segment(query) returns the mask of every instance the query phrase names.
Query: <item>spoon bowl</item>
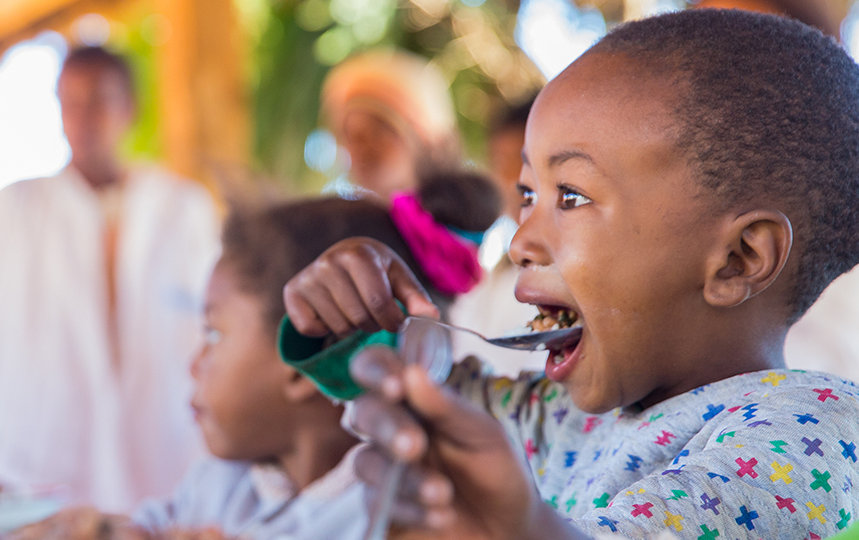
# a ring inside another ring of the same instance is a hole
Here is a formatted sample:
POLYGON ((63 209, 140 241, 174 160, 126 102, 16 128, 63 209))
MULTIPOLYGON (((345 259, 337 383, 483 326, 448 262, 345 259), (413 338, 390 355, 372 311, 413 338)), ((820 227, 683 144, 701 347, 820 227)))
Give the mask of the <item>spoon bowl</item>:
POLYGON ((566 344, 579 340, 582 332, 581 326, 577 326, 536 332, 531 332, 508 336, 492 338, 488 338, 473 330, 440 322, 434 319, 418 316, 409 316, 403 324, 405 327, 418 321, 422 324, 433 324, 451 330, 465 332, 473 335, 490 344, 504 348, 527 351, 553 350, 562 348, 566 344))

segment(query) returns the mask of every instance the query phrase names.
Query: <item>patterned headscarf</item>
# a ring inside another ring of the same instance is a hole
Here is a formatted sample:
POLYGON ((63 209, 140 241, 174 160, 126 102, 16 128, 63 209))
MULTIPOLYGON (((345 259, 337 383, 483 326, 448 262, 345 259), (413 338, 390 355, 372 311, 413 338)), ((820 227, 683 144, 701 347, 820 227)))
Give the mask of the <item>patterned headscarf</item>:
POLYGON ((384 120, 400 133, 406 136, 413 134, 428 148, 446 144, 454 136, 456 127, 454 110, 449 94, 448 83, 436 67, 421 57, 411 53, 390 49, 376 49, 352 57, 334 67, 327 77, 322 90, 322 111, 335 135, 339 137, 347 114, 354 110, 366 111, 384 120))

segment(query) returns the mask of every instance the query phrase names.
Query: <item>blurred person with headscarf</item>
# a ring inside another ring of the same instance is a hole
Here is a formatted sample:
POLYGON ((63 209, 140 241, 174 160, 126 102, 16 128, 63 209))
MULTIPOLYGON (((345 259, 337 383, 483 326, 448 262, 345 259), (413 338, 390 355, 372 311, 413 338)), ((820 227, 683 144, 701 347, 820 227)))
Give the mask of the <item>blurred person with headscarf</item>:
POLYGON ((437 67, 418 55, 396 49, 375 49, 352 56, 333 68, 325 79, 321 99, 322 116, 338 142, 348 153, 350 158, 349 181, 358 188, 389 202, 396 192, 414 192, 421 176, 456 169, 461 166, 462 157, 454 110, 449 93, 449 85, 437 67))

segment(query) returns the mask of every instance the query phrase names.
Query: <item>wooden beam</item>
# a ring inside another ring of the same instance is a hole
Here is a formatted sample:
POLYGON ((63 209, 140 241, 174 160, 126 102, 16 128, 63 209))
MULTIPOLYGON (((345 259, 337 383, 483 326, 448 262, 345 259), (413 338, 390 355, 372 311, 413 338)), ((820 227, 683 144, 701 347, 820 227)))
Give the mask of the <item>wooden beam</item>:
POLYGON ((160 113, 167 164, 179 173, 201 180, 215 189, 229 176, 247 164, 250 143, 247 85, 244 74, 244 45, 232 0, 153 0, 154 8, 167 20, 168 37, 158 50, 159 87, 161 108, 160 113))
POLYGON ((80 2, 82 0, 3 0, 0 4, 0 38, 15 34, 36 24, 80 2))
POLYGON ((87 0, 3 0, 0 4, 0 54, 18 42, 28 39, 42 30, 59 26, 75 16, 82 4, 91 3, 87 0))
POLYGON ((0 0, 0 56, 7 49, 19 42, 29 39, 45 30, 52 30, 67 34, 74 20, 78 17, 87 13, 121 13, 122 8, 146 0, 0 0))
POLYGON ((172 170, 217 189, 225 176, 239 177, 236 171, 244 172, 249 159, 250 137, 247 84, 244 65, 246 50, 232 0, 0 0, 0 51, 48 29, 67 33, 77 17, 90 12, 103 13, 120 20, 131 11, 161 15, 165 35, 162 43, 156 47, 157 83, 159 95, 159 131, 163 143, 165 164, 172 170))

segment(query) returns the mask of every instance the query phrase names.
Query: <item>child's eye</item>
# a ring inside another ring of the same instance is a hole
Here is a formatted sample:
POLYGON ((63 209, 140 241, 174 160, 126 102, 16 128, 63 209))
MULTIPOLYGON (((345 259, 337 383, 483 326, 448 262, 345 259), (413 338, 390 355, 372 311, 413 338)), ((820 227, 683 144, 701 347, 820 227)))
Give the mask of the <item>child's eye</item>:
POLYGON ((582 206, 590 203, 593 201, 586 196, 571 188, 564 186, 559 186, 558 207, 562 209, 570 209, 582 206))
POLYGON ((211 327, 205 327, 203 333, 204 331, 204 341, 206 345, 211 346, 216 344, 220 341, 222 336, 221 332, 211 327))
POLYGON ((531 189, 526 186, 520 184, 516 186, 521 198, 521 206, 524 207, 532 206, 536 201, 536 193, 531 189))

